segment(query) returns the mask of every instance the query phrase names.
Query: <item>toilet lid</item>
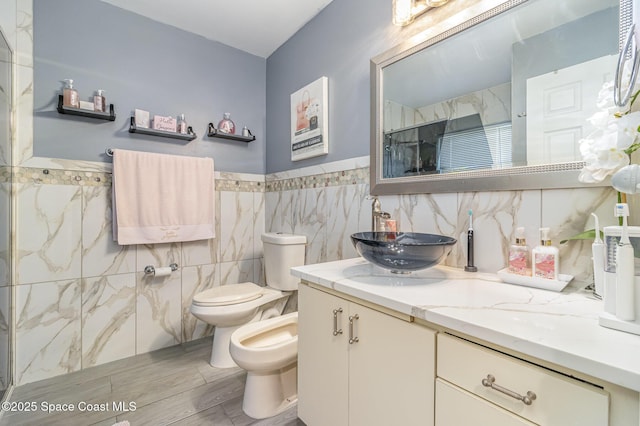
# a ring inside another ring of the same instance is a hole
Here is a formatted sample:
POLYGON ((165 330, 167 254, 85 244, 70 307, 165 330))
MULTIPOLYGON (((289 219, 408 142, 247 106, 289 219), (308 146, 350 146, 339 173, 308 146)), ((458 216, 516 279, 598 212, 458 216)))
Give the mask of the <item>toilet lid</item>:
POLYGON ((208 306, 216 306, 236 304, 254 300, 262 296, 263 288, 253 283, 246 282, 237 284, 218 286, 199 293, 194 296, 193 302, 199 305, 208 306))

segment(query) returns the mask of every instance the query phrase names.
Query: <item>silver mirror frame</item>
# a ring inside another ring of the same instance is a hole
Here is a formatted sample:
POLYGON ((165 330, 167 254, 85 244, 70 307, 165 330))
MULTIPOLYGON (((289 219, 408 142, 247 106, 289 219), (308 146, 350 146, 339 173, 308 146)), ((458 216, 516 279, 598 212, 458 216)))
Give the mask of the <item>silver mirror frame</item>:
MULTIPOLYGON (((585 162, 580 161, 545 165, 527 166, 502 169, 491 169, 443 174, 392 178, 382 179, 382 160, 381 149, 383 142, 383 123, 382 70, 387 66, 502 13, 529 0, 509 0, 493 8, 437 35, 414 45, 403 43, 371 59, 370 64, 371 117, 370 142, 370 192, 374 195, 392 195, 399 194, 513 190, 568 188, 603 186, 609 186, 608 179, 598 184, 583 184, 577 179, 585 162)), ((632 0, 620 0, 620 23, 619 27, 620 39, 625 36, 632 21, 632 0)))

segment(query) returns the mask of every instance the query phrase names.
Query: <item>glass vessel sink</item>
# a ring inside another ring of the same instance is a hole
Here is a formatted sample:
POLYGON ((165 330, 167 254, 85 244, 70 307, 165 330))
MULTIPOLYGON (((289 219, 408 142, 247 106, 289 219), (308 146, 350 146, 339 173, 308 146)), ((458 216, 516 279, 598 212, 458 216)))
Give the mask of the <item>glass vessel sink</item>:
POLYGON ((369 262, 395 273, 406 273, 431 267, 442 261, 449 253, 457 240, 451 237, 433 234, 402 232, 359 232, 351 235, 351 240, 358 253, 369 262))

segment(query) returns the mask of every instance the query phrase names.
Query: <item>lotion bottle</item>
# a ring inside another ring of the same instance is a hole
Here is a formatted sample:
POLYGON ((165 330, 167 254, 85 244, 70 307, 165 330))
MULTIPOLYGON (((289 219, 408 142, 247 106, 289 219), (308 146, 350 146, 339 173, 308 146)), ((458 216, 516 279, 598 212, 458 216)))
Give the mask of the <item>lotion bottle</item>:
POLYGON ((532 250, 532 276, 539 278, 558 280, 559 252, 558 248, 551 245, 551 241, 549 237, 549 228, 540 228, 540 233, 541 243, 532 250))
POLYGON ((182 134, 186 134, 188 133, 188 129, 187 122, 186 122, 184 114, 180 114, 178 117, 177 122, 177 132, 182 134))
POLYGON ((525 232, 525 228, 523 227, 516 228, 515 243, 510 246, 509 253, 509 262, 508 269, 509 273, 521 275, 531 275, 530 262, 530 250, 526 243, 525 232))
POLYGON ((98 89, 96 95, 94 95, 94 110, 100 112, 105 112, 106 110, 106 100, 104 94, 104 90, 98 89))
POLYGON ((78 93, 73 87, 73 79, 64 79, 65 85, 63 92, 63 106, 79 108, 79 98, 78 93))

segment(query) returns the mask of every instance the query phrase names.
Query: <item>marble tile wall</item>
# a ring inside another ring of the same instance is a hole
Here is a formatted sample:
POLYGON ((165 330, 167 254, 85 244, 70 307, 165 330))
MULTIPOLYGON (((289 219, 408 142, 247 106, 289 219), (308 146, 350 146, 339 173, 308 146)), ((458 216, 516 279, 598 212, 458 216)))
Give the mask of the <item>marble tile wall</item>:
MULTIPOLYGON (((22 384, 204 337, 213 333, 213 328, 195 319, 188 311, 193 294, 209 287, 247 281, 264 284, 260 235, 263 231, 303 234, 308 238, 306 264, 357 257, 348 235, 371 228, 367 157, 326 165, 264 176, 227 176, 217 182, 217 239, 173 244, 119 246, 112 241, 110 173, 36 169, 19 169, 14 177, 17 203, 16 383, 22 384), (169 277, 155 278, 142 273, 146 265, 166 265, 176 261, 180 269, 169 277)), ((595 210, 604 225, 615 223, 610 212, 615 193, 610 188, 510 191, 380 196, 382 208, 398 221, 399 230, 453 235, 460 240, 444 264, 462 268, 466 262, 466 234, 469 210, 473 210, 476 248, 475 259, 480 271, 495 272, 506 265, 506 254, 517 226, 526 226, 529 245, 537 244, 539 226, 550 226, 553 243, 591 227, 590 213, 595 210)), ((590 282, 590 243, 571 243, 560 246, 562 272, 572 274, 580 282, 590 282)), ((284 310, 296 310, 295 296, 284 310)))
MULTIPOLYGON (((445 261, 446 265, 463 268, 466 264, 466 235, 468 227, 468 212, 472 209, 474 218, 475 263, 480 271, 495 272, 506 266, 509 245, 514 241, 516 227, 525 226, 528 244, 535 247, 539 240, 538 229, 542 226, 550 227, 552 242, 560 248, 560 271, 575 276, 578 286, 592 281, 590 242, 570 242, 560 246, 559 241, 593 227, 591 212, 598 214, 602 226, 616 224, 611 211, 616 193, 609 187, 596 188, 452 193, 444 194, 416 194, 379 197, 383 209, 398 221, 398 230, 403 231, 424 232, 455 236, 459 241, 445 261)), ((343 172, 323 173, 312 168, 302 171, 293 171, 288 179, 286 173, 267 175, 266 212, 266 230, 301 233, 309 239, 307 250, 307 263, 330 261, 357 256, 348 237, 351 233, 371 229, 371 200, 369 200, 368 167, 362 167, 364 159, 356 159, 351 166, 345 163, 343 172), (348 177, 340 181, 324 180, 333 173, 348 177), (325 182, 322 188, 312 182, 325 182)))
POLYGON ((216 239, 170 244, 120 246, 111 240, 111 176, 107 173, 44 169, 17 168, 14 177, 17 209, 16 304, 16 384, 22 384, 62 374, 211 335, 214 329, 191 316, 189 306, 194 293, 210 287, 250 281, 265 285, 262 270, 262 248, 259 236, 264 230, 264 177, 260 175, 229 175, 216 181, 216 239), (143 272, 146 265, 165 266, 173 262, 179 264, 179 270, 167 277, 148 276, 143 272))

